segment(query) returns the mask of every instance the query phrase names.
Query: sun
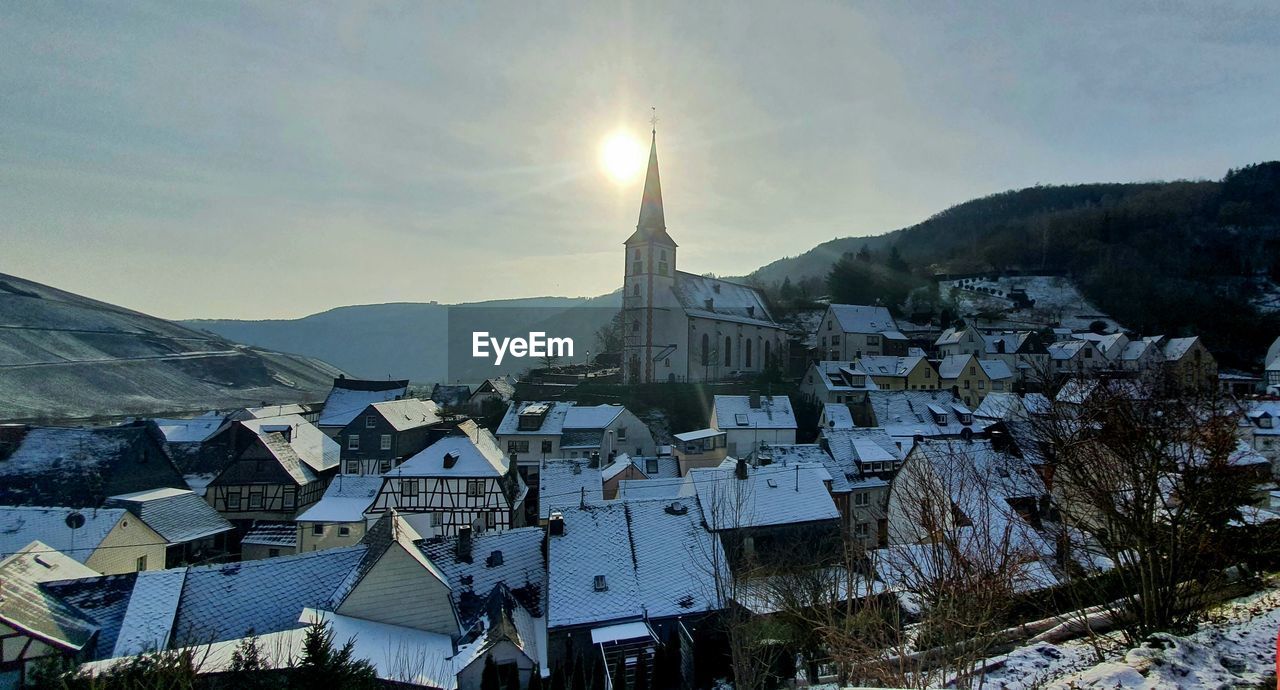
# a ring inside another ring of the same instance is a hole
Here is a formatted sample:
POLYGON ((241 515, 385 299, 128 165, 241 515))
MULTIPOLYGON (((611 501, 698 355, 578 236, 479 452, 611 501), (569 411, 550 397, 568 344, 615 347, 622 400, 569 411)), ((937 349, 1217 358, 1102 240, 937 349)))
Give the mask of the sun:
POLYGON ((602 143, 600 149, 600 161, 605 171, 615 182, 622 183, 631 182, 643 168, 645 152, 642 143, 628 131, 620 130, 609 135, 602 143))

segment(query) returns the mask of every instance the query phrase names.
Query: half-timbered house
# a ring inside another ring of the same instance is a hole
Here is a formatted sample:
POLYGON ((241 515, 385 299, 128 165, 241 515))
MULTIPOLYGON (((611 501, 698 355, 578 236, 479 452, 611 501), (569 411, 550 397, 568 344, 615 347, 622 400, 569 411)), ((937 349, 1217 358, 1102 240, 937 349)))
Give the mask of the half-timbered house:
POLYGON ((337 434, 336 438, 341 446, 342 473, 349 475, 380 475, 390 470, 404 460, 420 451, 445 433, 438 403, 410 398, 369 404, 337 434))
POLYGON ((291 431, 287 427, 279 430, 271 429, 250 436, 247 445, 218 475, 208 486, 205 497, 214 508, 241 530, 249 529, 256 520, 291 521, 298 511, 319 500, 338 465, 318 470, 305 461, 291 441, 291 431))
POLYGON ((394 509, 424 536, 451 536, 466 524, 476 531, 524 526, 524 502, 528 490, 509 459, 505 457, 492 434, 469 421, 459 426, 459 434, 443 438, 384 475, 382 487, 369 512, 374 515, 394 509))

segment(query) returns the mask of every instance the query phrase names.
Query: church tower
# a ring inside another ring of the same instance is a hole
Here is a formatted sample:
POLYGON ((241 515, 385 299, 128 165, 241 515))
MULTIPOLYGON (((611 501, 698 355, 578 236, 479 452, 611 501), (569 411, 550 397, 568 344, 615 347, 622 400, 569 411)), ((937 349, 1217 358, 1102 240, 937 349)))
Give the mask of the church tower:
POLYGON ((667 357, 679 334, 668 333, 671 314, 681 309, 674 291, 676 284, 676 244, 666 232, 664 213, 656 150, 656 127, 652 133, 651 150, 636 231, 625 241, 625 255, 623 295, 623 380, 629 383, 641 383, 662 380, 661 374, 655 374, 655 358, 667 357))

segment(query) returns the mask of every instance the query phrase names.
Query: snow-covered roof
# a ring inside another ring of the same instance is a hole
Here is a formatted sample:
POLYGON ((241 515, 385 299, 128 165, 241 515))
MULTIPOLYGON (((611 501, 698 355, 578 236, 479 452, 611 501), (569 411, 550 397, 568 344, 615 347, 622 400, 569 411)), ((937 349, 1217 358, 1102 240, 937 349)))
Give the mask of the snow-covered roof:
POLYGON ((970 354, 960 354, 958 355, 949 355, 940 359, 937 365, 938 374, 941 379, 949 380, 959 378, 964 372, 964 368, 974 356, 970 354))
POLYGON ((1122 361, 1136 362, 1147 356, 1155 351, 1155 346, 1150 340, 1131 340, 1121 352, 1118 359, 1122 361))
POLYGON ((1050 411, 1051 403, 1042 393, 1028 393, 1021 396, 1012 392, 993 391, 987 394, 980 405, 972 413, 977 417, 992 420, 1025 420, 1029 414, 1046 414, 1050 411))
POLYGON ((968 328, 956 328, 952 327, 943 331, 935 341, 934 346, 940 346, 958 344, 968 331, 968 328))
POLYGON ((397 399, 407 396, 408 380, 392 380, 384 381, 341 378, 336 380, 325 401, 318 424, 324 427, 344 427, 371 403, 397 399))
POLYGON ((556 459, 546 461, 540 469, 538 477, 540 485, 539 502, 540 519, 547 519, 553 510, 562 510, 577 506, 582 502, 597 503, 603 500, 601 472, 599 468, 590 468, 587 460, 556 459))
POLYGON ((296 548, 297 542, 297 528, 292 522, 280 521, 258 521, 246 531, 240 543, 267 546, 276 546, 288 548, 296 548))
POLYGON ((887 377, 907 377, 925 358, 918 356, 863 356, 858 361, 859 369, 872 376, 887 377))
POLYGON ((672 291, 686 314, 693 316, 770 327, 780 327, 774 321, 759 291, 751 287, 712 277, 677 271, 672 291))
POLYGON ((831 304, 828 309, 834 316, 842 332, 847 333, 872 334, 878 334, 888 331, 898 331, 898 325, 886 307, 878 306, 839 304, 831 304))
POLYGON ((540 526, 498 531, 488 531, 472 534, 471 562, 458 559, 458 536, 425 540, 419 544, 420 551, 440 570, 451 589, 462 622, 465 627, 480 613, 479 606, 495 587, 502 585, 511 590, 525 607, 536 613, 545 611, 546 569, 542 548, 545 532, 540 526))
POLYGON ((549 628, 663 618, 718 609, 713 564, 725 563, 719 541, 703 528, 694 500, 676 501, 660 499, 623 501, 563 511, 565 534, 548 537, 548 590, 547 623, 549 628))
POLYGON ((599 429, 564 429, 561 435, 561 450, 586 449, 598 449, 602 447, 605 433, 599 429))
POLYGON ((747 479, 739 479, 733 466, 689 470, 688 479, 694 486, 703 518, 713 531, 814 522, 838 519, 839 513, 824 483, 831 475, 820 463, 786 465, 774 464, 748 468, 747 479))
POLYGON ((341 451, 339 443, 299 415, 289 414, 272 417, 264 417, 242 420, 241 424, 263 438, 287 430, 289 437, 287 444, 299 460, 314 472, 322 472, 338 467, 341 451))
POLYGON ((470 387, 464 384, 435 384, 432 389, 431 396, 431 400, 445 406, 450 407, 459 406, 467 402, 471 395, 470 387))
POLYGON ((0 554, 0 558, 17 553, 34 540, 38 540, 81 563, 87 561, 113 528, 130 513, 121 508, 77 509, 60 507, 0 506, 0 554), (84 525, 74 530, 67 525, 67 517, 75 512, 84 518, 84 525))
POLYGON ((563 429, 603 429, 613 422, 625 409, 620 405, 601 404, 594 406, 574 406, 568 409, 563 424, 563 429))
POLYGON ((492 434, 486 429, 473 427, 469 435, 446 436, 413 456, 391 471, 385 476, 436 477, 500 477, 506 474, 509 462, 492 434))
POLYGON ((1048 352, 1051 359, 1056 361, 1061 360, 1069 360, 1073 359, 1081 352, 1087 348, 1094 346, 1090 342, 1083 340, 1067 340, 1051 343, 1047 348, 1048 352))
POLYGON ((829 392, 846 392, 858 390, 873 390, 879 388, 858 362, 846 362, 823 360, 813 365, 824 388, 829 392))
POLYGON ((846 491, 861 485, 871 477, 871 463, 880 462, 896 463, 902 460, 903 452, 885 429, 873 427, 846 429, 825 429, 821 431, 831 460, 828 469, 833 478, 833 493, 839 487, 846 491))
POLYGON ((51 570, 56 569, 71 577, 83 576, 88 569, 72 562, 56 553, 42 553, 50 547, 39 542, 34 542, 0 562, 0 623, 64 649, 79 651, 90 642, 99 629, 96 623, 58 598, 44 591, 40 584, 47 581, 51 570), (52 569, 48 564, 56 564, 52 569))
POLYGON ((1122 353, 1129 340, 1123 333, 1099 334, 1086 332, 1072 334, 1074 339, 1093 342, 1106 358, 1114 360, 1122 353))
POLYGON ((824 403, 822 415, 823 422, 822 428, 839 429, 849 429, 855 426, 851 411, 847 405, 843 403, 824 403))
POLYGON ((651 479, 625 479, 619 481, 616 499, 620 501, 630 500, 673 499, 687 495, 683 482, 677 480, 651 479))
POLYGON ((197 417, 185 419, 169 418, 158 418, 151 420, 156 424, 168 443, 199 443, 206 440, 222 427, 226 420, 226 416, 216 412, 208 412, 197 417))
POLYGON ((673 435, 675 439, 683 442, 693 441, 725 434, 725 432, 717 429, 707 428, 673 435))
POLYGON ((1192 337, 1176 338, 1170 338, 1164 345, 1163 352, 1166 360, 1175 361, 1180 359, 1188 353, 1199 339, 1197 335, 1192 337))
POLYGON ((176 568, 171 570, 146 571, 138 573, 111 656, 117 657, 134 655, 168 647, 186 576, 187 568, 176 568))
POLYGON ((1004 360, 979 359, 978 363, 988 377, 994 381, 1004 380, 1013 378, 1013 374, 1004 360))
POLYGON ((162 536, 169 545, 190 542, 234 529, 232 525, 216 511, 200 496, 189 490, 168 488, 162 488, 115 496, 108 499, 105 505, 111 507, 126 508, 162 536))
POLYGON ((295 518, 295 522, 348 523, 360 522, 365 519, 365 512, 373 503, 381 487, 383 480, 381 476, 338 475, 331 481, 322 498, 295 518))
POLYGON ((568 401, 524 401, 526 402, 511 402, 498 428, 496 435, 528 434, 535 435, 558 435, 562 433, 566 416, 575 403, 568 401), (521 415, 545 414, 538 429, 521 429, 519 424, 521 415))
POLYGON ((715 395, 714 400, 715 418, 718 429, 725 430, 737 428, 776 429, 795 429, 797 425, 790 401, 787 396, 759 396, 759 407, 751 407, 751 396, 733 395, 715 395))
POLYGON ((917 435, 926 436, 958 436, 965 427, 976 433, 986 426, 981 420, 974 419, 971 424, 965 425, 956 408, 962 401, 950 391, 936 390, 918 391, 898 390, 894 391, 872 391, 867 393, 867 401, 872 413, 874 425, 882 428, 894 439, 911 438, 917 435), (944 414, 941 425, 929 405, 939 406, 944 414))
POLYGON ((283 404, 244 408, 244 412, 251 417, 270 417, 293 414, 304 415, 308 412, 308 408, 300 404, 293 403, 291 404, 283 404))
POLYGON ((372 409, 381 416, 397 431, 403 431, 415 428, 436 424, 441 421, 439 405, 432 401, 426 401, 415 398, 386 401, 371 404, 372 409))

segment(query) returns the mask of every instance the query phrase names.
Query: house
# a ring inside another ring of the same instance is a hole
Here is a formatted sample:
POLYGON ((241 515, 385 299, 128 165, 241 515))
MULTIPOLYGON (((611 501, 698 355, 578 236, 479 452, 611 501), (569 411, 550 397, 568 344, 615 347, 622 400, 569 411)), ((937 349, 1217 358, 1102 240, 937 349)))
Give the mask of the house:
POLYGON ((985 353, 976 353, 982 360, 1000 360, 1013 372, 1015 380, 1020 383, 1042 383, 1041 379, 1050 371, 1050 362, 1048 350, 1037 333, 1032 331, 1014 331, 982 335, 985 353))
POLYGON ((537 477, 539 484, 538 502, 539 512, 539 525, 545 525, 552 512, 566 509, 588 503, 595 504, 603 501, 603 482, 600 468, 587 460, 553 459, 544 463, 537 477))
POLYGON ((237 421, 223 432, 227 434, 226 447, 230 449, 231 459, 206 487, 205 500, 242 532, 258 521, 291 522, 298 511, 319 500, 332 477, 337 473, 339 452, 337 443, 297 414, 278 417, 237 421))
POLYGON ((620 497, 619 489, 622 482, 633 483, 646 480, 653 480, 674 487, 681 476, 679 461, 675 457, 667 456, 633 457, 624 453, 613 458, 602 459, 600 472, 603 498, 609 500, 620 497))
POLYGON ((1264 363, 1264 384, 1269 390, 1272 386, 1277 387, 1277 392, 1280 393, 1280 336, 1270 346, 1265 356, 1264 363))
POLYGON ((656 455, 656 445, 647 426, 625 407, 613 405, 578 406, 572 402, 528 401, 510 404, 496 432, 497 439, 509 457, 515 457, 522 475, 536 474, 541 461, 552 458, 590 458, 594 453, 604 457, 624 452, 642 456, 656 455))
POLYGON ((856 426, 850 406, 842 403, 825 403, 820 414, 818 426, 819 430, 828 429, 851 429, 856 426))
POLYGON ((294 521, 297 531, 295 539, 296 548, 299 553, 352 545, 359 542, 365 535, 367 526, 375 519, 369 512, 382 486, 383 480, 382 475, 337 475, 329 485, 321 499, 299 514, 294 521))
POLYGON ((981 332, 971 325, 966 325, 958 328, 952 327, 943 331, 934 342, 934 348, 940 358, 965 355, 980 356, 986 352, 987 342, 981 332))
POLYGON ((674 434, 673 455, 678 464, 678 476, 685 476, 690 469, 697 467, 715 467, 720 465, 727 455, 727 432, 712 428, 674 434))
POLYGON ((489 431, 478 427, 472 422, 466 422, 458 427, 461 433, 441 439, 384 475, 382 485, 368 513, 377 514, 395 510, 420 533, 429 536, 451 536, 464 526, 476 531, 509 529, 525 525, 524 503, 528 490, 509 458, 503 455, 497 441, 489 431))
POLYGON ((32 541, 37 540, 95 571, 108 574, 123 573, 163 568, 166 557, 166 540, 142 520, 122 508, 77 509, 64 507, 0 506, 0 552, 0 559, 18 553, 32 541))
POLYGON ((622 376, 624 382, 635 383, 717 380, 762 372, 768 367, 786 361, 787 334, 783 325, 774 320, 759 289, 717 278, 677 270, 677 245, 666 230, 656 150, 656 132, 652 144, 637 228, 624 243, 622 376))
MULTIPOLYGON (((707 616, 723 607, 719 595, 728 579, 724 553, 717 539, 705 527, 695 496, 676 499, 631 500, 573 506, 551 514, 547 529, 547 602, 546 615, 548 659, 552 667, 569 659, 601 659, 608 669, 617 668, 618 657, 624 657, 630 669, 642 665, 651 669, 656 645, 682 639, 677 645, 694 652, 715 627, 707 616), (602 557, 602 553, 618 555, 618 545, 624 545, 625 557, 602 557)), ((713 659, 682 655, 689 665, 717 664, 713 659)))
POLYGON ((870 356, 900 356, 906 354, 907 339, 899 330, 896 322, 886 307, 842 304, 832 304, 827 307, 816 333, 819 358, 823 360, 852 360, 870 356))
POLYGON ((1087 332, 1085 333, 1073 333, 1072 338, 1093 343, 1096 349, 1108 363, 1110 367, 1117 368, 1121 356, 1131 341, 1124 333, 1100 334, 1087 332))
POLYGON ((843 403, 861 399, 867 390, 874 390, 878 388, 874 381, 858 362, 848 361, 821 361, 810 364, 800 383, 799 390, 804 397, 811 401, 825 403, 843 403))
POLYGON ((852 410, 859 427, 881 427, 889 434, 896 447, 900 444, 905 454, 919 438, 956 438, 981 431, 986 425, 980 420, 976 420, 972 412, 959 397, 948 391, 874 391, 869 393, 865 403, 853 406, 852 410))
POLYGON ((1176 390, 1187 391, 1201 391, 1210 390, 1217 385, 1217 362, 1198 336, 1182 338, 1171 338, 1163 343, 1162 348, 1165 384, 1176 390))
POLYGON ((97 624, 55 597, 51 597, 41 590, 40 583, 96 576, 100 574, 39 541, 34 541, 19 551, 0 559, 0 638, 5 646, 0 657, 0 686, 11 688, 24 687, 32 680, 31 676, 37 665, 58 657, 71 661, 79 658, 98 630, 97 624))
POLYGON ((273 558, 298 553, 298 533, 293 523, 282 521, 257 521, 246 530, 241 540, 241 561, 252 561, 267 558, 273 558))
POLYGON ((444 434, 440 405, 435 402, 406 397, 403 399, 370 403, 334 436, 340 446, 342 473, 350 475, 382 475, 408 457, 417 453, 444 434))
POLYGON ((920 354, 910 356, 864 356, 858 360, 859 369, 867 374, 876 385, 877 390, 928 390, 940 387, 939 377, 933 366, 920 354))
POLYGON ((1014 378, 1013 373, 1004 361, 980 359, 971 354, 946 356, 939 361, 937 369, 943 388, 948 388, 970 408, 978 406, 989 391, 1001 392, 1012 390, 1014 378))
POLYGON ((155 425, 149 422, 138 422, 119 426, 91 428, 36 427, 22 425, 0 426, 0 505, 53 505, 77 508, 92 508, 101 506, 108 496, 165 487, 186 488, 185 481, 165 449, 163 436, 155 425))
POLYGON ((903 451, 899 442, 893 439, 884 429, 871 427, 847 429, 825 429, 821 431, 819 446, 831 459, 826 466, 833 479, 832 493, 841 514, 844 529, 866 547, 876 548, 887 544, 887 512, 888 488, 903 459, 903 451))
POLYGON ((1098 349, 1094 341, 1074 339, 1054 342, 1047 347, 1051 373, 1057 376, 1072 376, 1105 368, 1109 366, 1108 362, 1098 349))
POLYGON ((234 530, 233 525, 216 512, 202 497, 187 489, 161 488, 110 497, 103 506, 110 508, 124 508, 160 535, 166 546, 163 568, 205 561, 227 553, 229 533, 234 530))
MULTIPOLYGON (((164 437, 166 450, 181 473, 187 486, 198 495, 203 496, 208 484, 227 463, 229 458, 229 451, 225 444, 225 430, 235 420, 233 415, 211 412, 190 419, 168 418, 157 418, 152 420, 164 437)), ((246 412, 243 418, 249 418, 253 416, 246 412)))
POLYGON ((333 381, 333 385, 324 402, 317 425, 320 430, 331 436, 335 435, 343 429, 371 403, 408 398, 408 380, 388 380, 384 381, 351 379, 341 376, 333 381))
POLYGON ((1273 468, 1273 473, 1280 474, 1280 400, 1250 400, 1243 403, 1244 407, 1241 423, 1241 437, 1250 444, 1254 450, 1270 460, 1273 468))
POLYGON ((463 384, 437 384, 433 386, 430 399, 442 408, 456 410, 467 406, 471 395, 470 386, 463 384))
POLYGON ((467 404, 473 413, 479 414, 488 406, 492 405, 509 403, 515 393, 515 382, 508 376, 500 376, 487 379, 479 385, 469 398, 467 404))
POLYGON ((714 395, 712 412, 709 427, 726 433, 727 454, 734 457, 749 456, 762 444, 795 444, 797 424, 790 400, 785 396, 761 396, 757 392, 747 396, 733 395, 714 395))

